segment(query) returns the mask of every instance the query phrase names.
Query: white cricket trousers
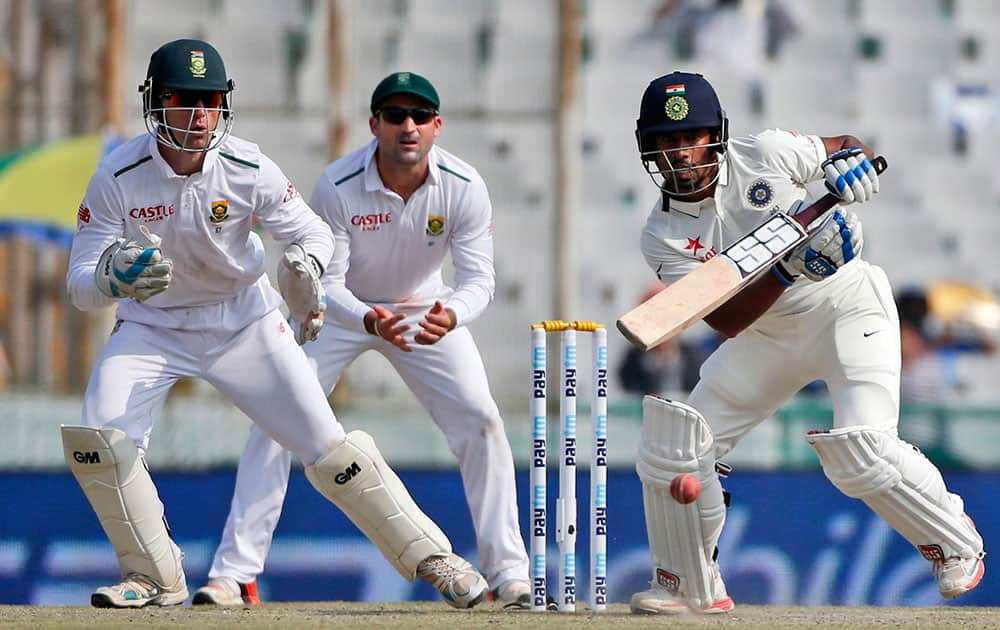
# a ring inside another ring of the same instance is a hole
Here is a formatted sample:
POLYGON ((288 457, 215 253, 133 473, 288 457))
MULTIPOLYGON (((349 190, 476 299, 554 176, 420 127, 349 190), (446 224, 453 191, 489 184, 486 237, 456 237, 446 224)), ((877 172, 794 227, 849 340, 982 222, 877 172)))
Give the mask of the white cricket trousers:
POLYGON ((900 341, 899 322, 889 283, 882 269, 859 260, 849 274, 823 281, 830 284, 830 290, 815 293, 797 312, 781 315, 766 315, 749 329, 726 341, 702 365, 699 382, 689 397, 689 403, 701 412, 711 426, 715 439, 717 457, 724 457, 746 433, 773 413, 804 386, 815 380, 824 380, 829 390, 834 412, 833 428, 866 425, 895 435, 898 429, 900 362, 900 341))
MULTIPOLYGON (((462 326, 450 332, 433 346, 413 345, 413 352, 406 353, 378 337, 337 326, 329 320, 318 339, 303 346, 314 365, 323 391, 331 392, 345 368, 367 349, 383 353, 440 428, 458 462, 476 534, 480 569, 493 589, 511 579, 528 580, 528 559, 519 528, 513 458, 499 411, 490 391, 481 356, 468 329, 462 326)), ((284 499, 291 460, 289 454, 260 430, 253 426, 241 459, 230 513, 208 577, 226 576, 245 583, 261 574, 284 499)))
POLYGON ((306 465, 310 465, 346 439, 345 432, 335 417, 305 355, 295 341, 293 331, 277 309, 238 331, 214 330, 187 331, 161 328, 128 321, 121 321, 110 337, 93 369, 85 396, 82 423, 87 426, 117 428, 127 433, 141 452, 145 452, 154 423, 159 416, 170 389, 181 378, 201 378, 211 384, 250 418, 258 428, 288 448, 306 465))

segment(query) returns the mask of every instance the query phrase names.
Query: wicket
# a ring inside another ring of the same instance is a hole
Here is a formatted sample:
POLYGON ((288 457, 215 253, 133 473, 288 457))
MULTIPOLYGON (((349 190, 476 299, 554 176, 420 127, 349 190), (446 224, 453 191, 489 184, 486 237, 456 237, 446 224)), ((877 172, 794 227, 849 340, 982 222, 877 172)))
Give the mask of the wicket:
POLYGON ((533 420, 530 490, 532 535, 530 549, 531 560, 532 610, 547 610, 546 571, 547 500, 547 410, 546 406, 547 372, 546 333, 561 332, 560 391, 560 428, 559 495, 556 501, 556 540, 559 550, 559 572, 560 594, 557 603, 559 612, 576 612, 576 546, 577 524, 576 482, 577 436, 576 420, 577 376, 577 331, 593 333, 592 363, 594 368, 592 414, 593 442, 590 471, 590 606, 593 611, 606 611, 607 603, 607 388, 608 383, 607 332, 604 326, 591 321, 574 321, 548 320, 532 326, 531 412, 533 420))

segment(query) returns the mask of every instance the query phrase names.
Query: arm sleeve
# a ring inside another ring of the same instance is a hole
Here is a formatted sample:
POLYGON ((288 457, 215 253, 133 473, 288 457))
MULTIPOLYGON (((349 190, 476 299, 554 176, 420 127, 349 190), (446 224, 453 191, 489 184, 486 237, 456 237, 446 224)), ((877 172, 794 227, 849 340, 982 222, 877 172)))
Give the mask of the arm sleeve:
POLYGON ((334 241, 330 229, 316 213, 306 203, 293 185, 274 162, 261 154, 259 179, 255 195, 255 215, 262 225, 279 241, 286 243, 298 243, 303 247, 307 254, 312 255, 325 270, 328 266, 334 252, 334 241))
POLYGON ((804 135, 779 129, 769 129, 753 137, 756 141, 754 146, 758 161, 779 172, 786 174, 797 184, 804 185, 825 177, 820 165, 826 158, 826 151, 820 136, 804 135))
POLYGON ((495 287, 495 272, 493 260, 493 226, 492 207, 485 184, 481 179, 475 178, 460 205, 462 218, 451 235, 451 256, 455 271, 455 290, 444 306, 453 310, 457 319, 456 326, 465 324, 479 316, 493 299, 495 287))
POLYGON ((113 304, 116 300, 103 294, 98 288, 95 278, 96 267, 101 255, 115 240, 124 236, 123 205, 121 195, 112 176, 100 167, 90 181, 78 214, 77 229, 71 248, 66 283, 71 303, 81 310, 93 310, 113 304))
POLYGON ((332 258, 322 279, 328 296, 327 315, 348 329, 365 332, 363 317, 372 308, 357 298, 346 286, 346 274, 349 267, 350 253, 350 240, 347 221, 348 212, 344 202, 336 187, 324 172, 314 189, 310 204, 330 227, 335 244, 332 258))

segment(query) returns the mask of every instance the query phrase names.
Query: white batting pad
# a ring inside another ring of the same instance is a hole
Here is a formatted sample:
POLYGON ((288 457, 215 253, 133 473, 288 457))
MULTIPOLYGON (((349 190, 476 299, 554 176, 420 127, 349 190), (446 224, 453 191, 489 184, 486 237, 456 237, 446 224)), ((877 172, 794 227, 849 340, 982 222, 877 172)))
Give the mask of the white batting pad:
POLYGON ((356 429, 347 434, 346 440, 305 470, 307 477, 316 489, 346 514, 351 520, 378 548, 404 578, 411 580, 415 579, 417 566, 431 555, 450 553, 452 549, 449 540, 436 524, 418 507, 398 477, 385 461, 369 434, 356 429))
POLYGON ((682 594, 692 608, 707 609, 714 604, 712 562, 712 556, 725 520, 725 508, 720 481, 715 471, 714 440, 708 424, 699 412, 688 405, 655 396, 645 396, 643 402, 643 424, 636 468, 643 485, 644 505, 649 543, 655 566, 654 579, 668 590, 682 594), (670 482, 683 472, 696 475, 703 488, 696 501, 685 505, 677 502, 670 496, 670 482))
POLYGON ((939 471, 919 450, 897 437, 866 426, 854 426, 809 434, 807 440, 817 452, 826 475, 836 487, 848 496, 860 499, 931 561, 955 557, 972 558, 983 554, 983 540, 964 515, 964 502, 959 496, 948 492, 939 471))
POLYGON ((181 553, 171 539, 164 518, 164 509, 144 462, 134 444, 125 432, 118 429, 63 425, 61 429, 65 460, 84 492, 117 554, 122 576, 135 572, 144 575, 165 587, 172 588, 184 579, 181 563, 181 553))

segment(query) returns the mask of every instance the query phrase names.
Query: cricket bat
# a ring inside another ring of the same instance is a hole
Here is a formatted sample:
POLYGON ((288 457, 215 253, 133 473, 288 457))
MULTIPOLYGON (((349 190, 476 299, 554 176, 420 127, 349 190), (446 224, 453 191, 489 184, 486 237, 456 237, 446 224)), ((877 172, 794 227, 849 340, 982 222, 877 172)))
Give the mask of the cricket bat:
MULTIPOLYGON (((746 235, 693 271, 620 317, 617 321, 618 330, 632 343, 644 351, 652 348, 672 338, 713 311, 778 261, 791 250, 809 237, 807 226, 834 206, 840 198, 828 193, 793 217, 781 212, 770 217, 746 235)), ((884 157, 878 156, 871 162, 879 174, 888 166, 884 157)))

